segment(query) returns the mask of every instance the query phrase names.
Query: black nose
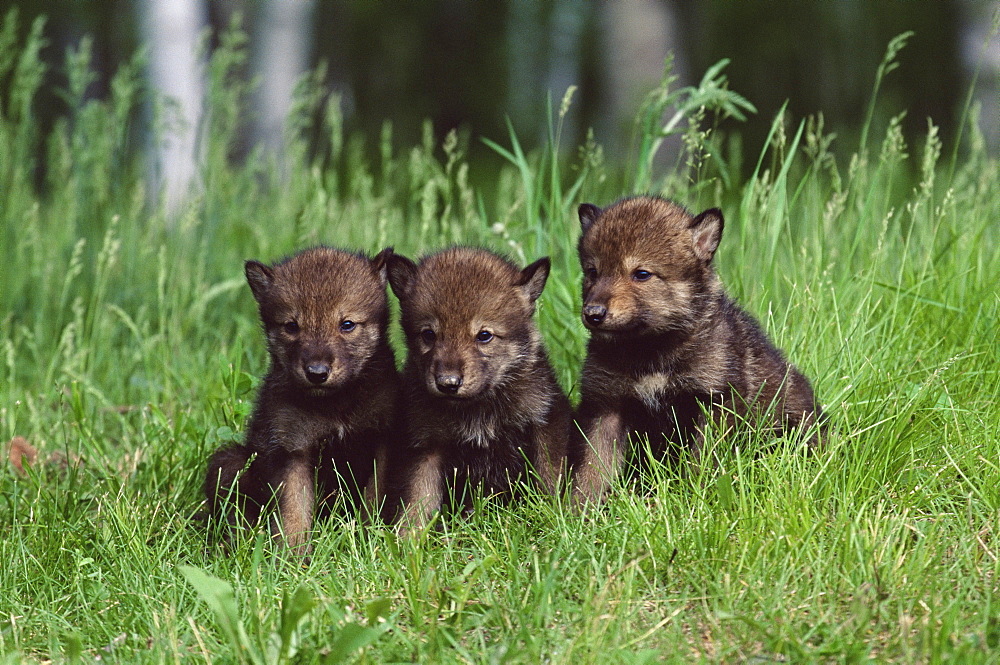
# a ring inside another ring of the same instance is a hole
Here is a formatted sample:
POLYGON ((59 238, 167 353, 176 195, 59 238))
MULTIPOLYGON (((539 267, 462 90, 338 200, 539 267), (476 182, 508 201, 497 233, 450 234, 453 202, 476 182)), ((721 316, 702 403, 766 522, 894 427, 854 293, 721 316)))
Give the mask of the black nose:
POLYGON ((607 308, 602 305, 586 305, 583 309, 583 314, 585 319, 588 324, 596 326, 601 324, 606 317, 607 313, 607 308))
POLYGON ((435 377, 437 390, 440 392, 446 394, 453 395, 457 393, 463 382, 462 376, 456 375, 439 375, 435 377))
POLYGON ((322 363, 314 363, 307 365, 304 369, 305 375, 309 382, 317 385, 325 382, 329 376, 330 368, 328 364, 322 363))

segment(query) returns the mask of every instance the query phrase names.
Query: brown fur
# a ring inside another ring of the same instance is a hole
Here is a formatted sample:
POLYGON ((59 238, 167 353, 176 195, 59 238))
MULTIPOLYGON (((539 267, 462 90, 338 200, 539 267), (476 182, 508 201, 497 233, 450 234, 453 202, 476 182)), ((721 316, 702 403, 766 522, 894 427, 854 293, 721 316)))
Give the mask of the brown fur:
POLYGON ((376 502, 383 483, 373 475, 377 456, 385 458, 385 448, 395 435, 395 414, 398 397, 398 380, 393 355, 386 339, 388 312, 386 289, 386 262, 393 252, 388 248, 372 259, 360 255, 323 247, 304 251, 271 267, 252 260, 245 264, 246 277, 258 303, 270 355, 270 367, 261 387, 243 444, 219 449, 209 460, 205 489, 211 513, 233 524, 240 520, 257 523, 266 504, 276 497, 281 533, 296 553, 306 553, 317 501, 325 512, 341 492, 349 506, 366 510, 365 498, 376 502))
POLYGON ((680 447, 687 447, 696 459, 700 455, 708 420, 727 429, 746 419, 766 419, 775 432, 814 425, 820 413, 808 380, 769 341, 757 322, 726 295, 711 263, 723 230, 722 212, 712 208, 695 217, 671 201, 653 197, 627 198, 603 210, 588 203, 578 209, 583 231, 578 247, 583 273, 583 321, 592 333, 583 372, 578 419, 586 438, 575 441, 571 452, 576 497, 598 501, 628 458, 625 441, 638 432, 660 456, 676 456, 680 447))
POLYGON ((563 475, 571 409, 554 376, 532 316, 550 269, 547 257, 521 270, 503 258, 482 249, 452 248, 423 259, 418 265, 396 254, 389 261, 389 282, 400 303, 409 354, 403 377, 409 447, 400 464, 394 485, 405 508, 403 528, 424 526, 433 514, 452 499, 467 509, 470 491, 479 487, 488 495, 511 496, 518 480, 527 480, 529 464, 545 492, 555 493, 563 475))

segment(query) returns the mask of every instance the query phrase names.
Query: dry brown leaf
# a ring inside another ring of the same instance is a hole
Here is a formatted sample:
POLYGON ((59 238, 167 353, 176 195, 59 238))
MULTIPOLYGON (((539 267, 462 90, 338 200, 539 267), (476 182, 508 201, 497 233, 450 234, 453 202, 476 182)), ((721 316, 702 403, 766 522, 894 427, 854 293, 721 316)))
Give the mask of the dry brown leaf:
POLYGON ((23 437, 19 436, 15 436, 10 441, 8 445, 8 455, 10 462, 18 473, 22 476, 26 475, 26 466, 31 466, 37 461, 38 453, 36 449, 23 437))

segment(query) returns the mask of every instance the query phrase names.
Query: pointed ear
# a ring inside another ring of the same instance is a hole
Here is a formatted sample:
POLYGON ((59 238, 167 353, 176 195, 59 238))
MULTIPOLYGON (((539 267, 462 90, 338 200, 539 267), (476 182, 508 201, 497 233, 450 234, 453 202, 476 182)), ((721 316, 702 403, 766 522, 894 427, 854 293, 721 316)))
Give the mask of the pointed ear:
POLYGON ((378 276, 384 286, 387 280, 387 264, 389 260, 393 255, 393 247, 390 246, 385 248, 373 257, 370 261, 372 269, 378 276))
POLYGON ((712 208, 703 212, 693 219, 689 227, 692 234, 692 241, 695 253, 700 259, 707 263, 711 261, 720 242, 724 224, 723 214, 719 208, 712 208))
POLYGON ((256 300, 260 302, 273 285, 274 281, 274 274, 272 270, 264 264, 254 260, 247 260, 245 263, 245 275, 256 300))
POLYGON ((593 223, 602 213, 602 209, 593 204, 587 203, 583 203, 578 208, 578 213, 581 225, 582 231, 586 232, 593 223))
POLYGON ((521 288, 530 303, 533 304, 541 294, 543 290, 549 274, 551 265, 549 257, 543 257, 524 268, 520 273, 515 285, 521 288))
POLYGON ((405 297, 411 285, 417 270, 416 264, 406 257, 398 254, 392 253, 387 258, 387 275, 388 281, 394 294, 401 300, 405 297))

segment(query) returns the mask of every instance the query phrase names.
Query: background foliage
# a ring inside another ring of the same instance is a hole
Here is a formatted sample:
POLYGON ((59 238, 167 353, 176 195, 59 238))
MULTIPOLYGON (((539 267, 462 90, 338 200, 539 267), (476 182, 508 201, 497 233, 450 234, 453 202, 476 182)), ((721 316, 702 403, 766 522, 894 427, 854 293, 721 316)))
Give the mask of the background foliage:
MULTIPOLYGON (((295 40, 306 43, 309 63, 326 63, 321 84, 342 96, 346 129, 377 137, 387 119, 392 123, 396 149, 419 143, 427 119, 439 141, 455 128, 474 136, 503 136, 508 115, 526 146, 533 150, 545 142, 548 119, 545 90, 559 98, 569 83, 579 87, 567 124, 567 147, 582 143, 593 126, 615 158, 628 157, 634 108, 657 77, 661 59, 668 51, 676 54, 675 71, 684 85, 695 82, 713 63, 729 58, 732 86, 754 102, 764 118, 772 118, 786 101, 797 118, 823 112, 829 130, 851 139, 831 147, 842 158, 849 158, 870 92, 870 78, 858 74, 875 70, 888 40, 905 31, 915 32, 898 74, 886 82, 877 125, 880 132, 896 110, 908 109, 903 129, 911 142, 922 134, 926 117, 932 117, 949 143, 962 122, 961 101, 971 79, 979 73, 979 91, 996 95, 1000 82, 995 45, 984 69, 978 55, 996 7, 972 0, 923 0, 825 3, 788 0, 734 3, 703 1, 642 0, 628 5, 569 0, 535 3, 501 0, 462 3, 449 0, 396 4, 391 11, 364 0, 329 2, 294 0, 311 6, 312 21, 295 40)), ((104 97, 115 73, 142 44, 142 14, 157 2, 46 0, 0 0, 0 13, 17 6, 28 23, 36 16, 47 16, 46 41, 40 52, 48 84, 37 96, 34 109, 45 132, 67 108, 67 101, 54 91, 65 84, 63 53, 86 35, 92 36, 94 78, 87 92, 104 97)), ((233 73, 246 79, 258 74, 260 35, 268 29, 266 6, 273 0, 184 0, 200 7, 209 30, 207 45, 219 46, 218 34, 237 18, 250 33, 250 58, 233 73)), ((764 148, 766 122, 740 128, 746 154, 756 155, 764 148)), ((498 162, 475 140, 469 145, 476 177, 482 165, 484 185, 498 162)), ((253 125, 259 109, 249 108, 243 125, 253 125)), ((253 147, 240 140, 240 153, 253 147)))

